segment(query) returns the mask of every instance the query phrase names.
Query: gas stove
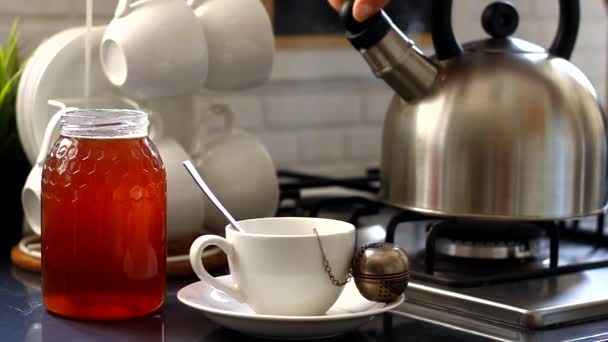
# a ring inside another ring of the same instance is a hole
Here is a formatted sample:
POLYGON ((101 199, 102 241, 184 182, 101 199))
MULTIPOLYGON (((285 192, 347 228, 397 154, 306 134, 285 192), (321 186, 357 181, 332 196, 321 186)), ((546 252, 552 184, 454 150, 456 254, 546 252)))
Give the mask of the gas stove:
POLYGON ((538 222, 476 221, 459 218, 439 218, 393 207, 376 200, 379 184, 378 171, 371 169, 364 174, 338 178, 287 171, 281 171, 281 202, 279 216, 316 216, 346 220, 357 226, 357 246, 380 241, 394 242, 407 251, 411 260, 411 279, 407 292, 408 300, 394 313, 500 340, 559 340, 608 339, 608 237, 604 232, 604 215, 570 220, 538 222))

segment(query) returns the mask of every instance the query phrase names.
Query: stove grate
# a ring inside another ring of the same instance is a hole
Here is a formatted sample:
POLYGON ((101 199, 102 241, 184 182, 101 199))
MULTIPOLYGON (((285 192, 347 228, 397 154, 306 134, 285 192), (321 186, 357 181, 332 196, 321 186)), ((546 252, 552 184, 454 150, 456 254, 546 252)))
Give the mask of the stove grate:
POLYGON ((596 216, 596 228, 592 231, 580 229, 580 220, 531 222, 544 231, 549 241, 549 264, 545 268, 526 270, 516 269, 510 272, 502 272, 498 274, 474 276, 465 278, 456 276, 436 273, 437 262, 436 241, 441 232, 440 225, 434 224, 444 219, 394 207, 364 196, 348 196, 326 197, 310 201, 302 198, 301 192, 306 189, 338 186, 346 189, 365 192, 374 197, 378 192, 379 173, 377 169, 370 169, 364 177, 332 178, 288 171, 279 171, 279 178, 289 180, 281 183, 281 203, 291 201, 292 205, 288 207, 280 206, 278 216, 296 212, 300 215, 318 217, 322 211, 338 208, 349 213, 347 220, 358 228, 363 217, 376 215, 384 209, 391 209, 396 211, 386 226, 386 242, 394 242, 397 229, 402 226, 401 223, 431 221, 427 232, 426 249, 423 256, 424 264, 421 269, 411 271, 412 278, 443 286, 465 288, 562 275, 605 267, 608 267, 608 260, 603 260, 565 265, 559 265, 559 251, 560 241, 575 241, 600 247, 608 247, 608 238, 605 234, 604 212, 596 216))

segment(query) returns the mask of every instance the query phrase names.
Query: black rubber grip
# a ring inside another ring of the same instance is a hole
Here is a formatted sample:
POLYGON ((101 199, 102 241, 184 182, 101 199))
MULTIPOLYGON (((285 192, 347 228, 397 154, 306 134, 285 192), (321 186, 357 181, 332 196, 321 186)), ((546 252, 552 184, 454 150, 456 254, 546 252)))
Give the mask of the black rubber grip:
POLYGON ((345 2, 340 11, 340 19, 346 30, 346 37, 356 49, 367 49, 375 45, 382 40, 389 30, 391 29, 392 23, 383 10, 363 22, 358 22, 353 16, 354 0, 345 2))

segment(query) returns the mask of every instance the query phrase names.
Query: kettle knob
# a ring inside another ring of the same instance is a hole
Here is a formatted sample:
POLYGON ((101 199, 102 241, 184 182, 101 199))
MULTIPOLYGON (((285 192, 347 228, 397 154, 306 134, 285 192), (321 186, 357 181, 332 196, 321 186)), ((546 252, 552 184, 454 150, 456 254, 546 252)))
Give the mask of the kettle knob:
POLYGON ((495 2, 486 7, 482 15, 482 25, 487 34, 497 39, 505 38, 513 34, 517 29, 519 22, 519 15, 516 9, 511 4, 504 2, 495 2))

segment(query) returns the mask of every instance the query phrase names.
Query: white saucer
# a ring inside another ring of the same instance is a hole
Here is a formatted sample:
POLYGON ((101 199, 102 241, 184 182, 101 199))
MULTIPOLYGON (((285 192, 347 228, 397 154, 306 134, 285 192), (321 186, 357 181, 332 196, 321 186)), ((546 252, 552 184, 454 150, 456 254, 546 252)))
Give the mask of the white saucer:
POLYGON ((17 114, 17 127, 24 150, 29 159, 33 163, 37 156, 32 156, 32 152, 35 148, 35 140, 33 136, 33 132, 29 129, 30 125, 30 105, 34 87, 41 73, 47 65, 51 57, 55 55, 62 44, 76 34, 78 34, 79 28, 72 28, 60 32, 50 37, 38 46, 29 59, 23 70, 21 77, 17 94, 16 112, 17 114))
MULTIPOLYGON (((60 32, 50 38, 35 51, 24 70, 26 77, 22 78, 17 95, 17 122, 19 137, 22 142, 27 158, 33 163, 37 157, 47 124, 56 110, 48 105, 48 99, 83 97, 84 87, 84 44, 86 33, 86 27, 77 27, 60 32)), ((114 86, 105 78, 99 58, 99 45, 105 30, 105 26, 96 26, 91 29, 92 58, 91 65, 90 85, 91 97, 113 96, 119 94, 114 86)))
MULTIPOLYGON (((319 316, 286 316, 258 315, 246 304, 240 303, 220 290, 216 289, 204 282, 200 281, 182 288, 177 294, 178 300, 191 307, 202 311, 211 320, 221 325, 248 335, 274 339, 311 339, 331 337, 354 330, 370 320, 377 315, 393 309, 403 303, 405 297, 401 296, 399 300, 387 304, 368 301, 361 296, 353 282, 347 284, 341 296, 325 315, 319 316)), ((232 283, 231 275, 216 278, 222 282, 232 283)))

